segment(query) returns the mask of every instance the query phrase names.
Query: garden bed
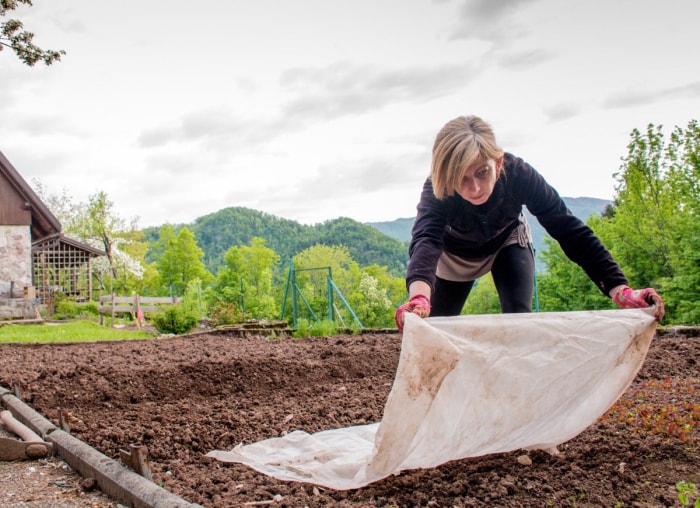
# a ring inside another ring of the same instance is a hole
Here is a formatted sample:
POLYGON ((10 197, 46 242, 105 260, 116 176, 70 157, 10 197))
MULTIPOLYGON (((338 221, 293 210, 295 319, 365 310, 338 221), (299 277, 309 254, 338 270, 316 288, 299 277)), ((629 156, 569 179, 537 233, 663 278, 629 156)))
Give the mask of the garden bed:
POLYGON ((119 458, 119 450, 139 441, 148 448, 155 481, 183 499, 209 507, 267 504, 292 507, 353 506, 405 507, 410 506, 679 506, 676 482, 685 481, 700 486, 700 341, 691 329, 670 330, 654 339, 646 361, 635 382, 613 408, 593 426, 560 448, 562 455, 554 457, 542 452, 530 452, 531 464, 524 465, 516 459, 523 451, 454 461, 434 469, 407 471, 357 490, 336 491, 307 484, 274 480, 243 465, 226 465, 204 456, 207 452, 277 436, 299 429, 311 432, 379 421, 398 363, 401 336, 397 334, 364 334, 302 339, 201 333, 191 336, 129 341, 42 345, 0 345, 0 384, 19 391, 23 400, 57 424, 59 408, 70 412, 71 433, 110 457, 119 458))

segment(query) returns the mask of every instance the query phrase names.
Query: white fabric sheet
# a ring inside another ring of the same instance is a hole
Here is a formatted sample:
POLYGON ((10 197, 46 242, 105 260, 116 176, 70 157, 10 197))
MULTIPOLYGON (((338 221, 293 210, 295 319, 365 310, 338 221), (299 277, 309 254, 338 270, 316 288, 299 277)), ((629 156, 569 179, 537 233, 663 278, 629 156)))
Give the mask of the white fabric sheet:
POLYGON ((397 373, 380 423, 323 431, 311 435, 301 431, 251 444, 237 446, 231 451, 214 450, 206 455, 224 462, 239 462, 278 479, 307 482, 339 490, 358 488, 406 469, 434 467, 452 460, 523 449, 550 449, 575 437, 598 419, 623 393, 635 377, 643 362, 656 328, 652 309, 487 315, 421 319, 412 314, 406 315, 402 346, 397 373))

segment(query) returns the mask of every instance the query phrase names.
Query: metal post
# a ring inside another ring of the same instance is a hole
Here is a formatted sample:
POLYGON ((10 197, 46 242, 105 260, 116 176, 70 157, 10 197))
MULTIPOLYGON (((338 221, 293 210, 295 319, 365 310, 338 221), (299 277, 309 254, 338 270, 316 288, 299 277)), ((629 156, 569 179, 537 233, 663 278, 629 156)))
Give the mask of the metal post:
POLYGON ((243 277, 241 276, 239 281, 240 285, 239 284, 240 290, 240 302, 241 312, 245 312, 244 291, 243 277))
POLYGON ((342 302, 346 307, 352 316, 354 320, 360 328, 365 328, 353 310, 340 291, 330 278, 329 281, 332 287, 336 292, 338 296, 342 302))
POLYGON ((297 324, 298 311, 297 294, 298 289, 296 282, 296 274, 292 263, 291 267, 292 287, 292 298, 293 320, 293 326, 296 330, 297 324))
POLYGON ((328 317, 329 321, 334 321, 334 314, 333 310, 334 308, 333 301, 332 278, 332 271, 331 267, 328 267, 327 288, 327 297, 328 313, 328 317))
POLYGON ((290 258, 290 265, 286 284, 283 299, 280 316, 280 320, 284 320, 284 315, 286 308, 287 297, 290 289, 290 284, 292 275, 293 267, 293 260, 294 259, 290 258))

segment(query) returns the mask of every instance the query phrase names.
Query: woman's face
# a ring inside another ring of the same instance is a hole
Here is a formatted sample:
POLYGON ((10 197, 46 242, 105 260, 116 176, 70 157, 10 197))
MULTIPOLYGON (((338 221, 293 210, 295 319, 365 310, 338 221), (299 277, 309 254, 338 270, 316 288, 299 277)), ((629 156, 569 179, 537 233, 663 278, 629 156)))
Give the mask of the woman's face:
POLYGON ((489 159, 485 162, 481 161, 469 167, 465 172, 459 185, 455 190, 462 198, 474 205, 480 205, 486 203, 493 191, 496 182, 500 173, 500 168, 504 159, 502 157, 498 160, 489 159))

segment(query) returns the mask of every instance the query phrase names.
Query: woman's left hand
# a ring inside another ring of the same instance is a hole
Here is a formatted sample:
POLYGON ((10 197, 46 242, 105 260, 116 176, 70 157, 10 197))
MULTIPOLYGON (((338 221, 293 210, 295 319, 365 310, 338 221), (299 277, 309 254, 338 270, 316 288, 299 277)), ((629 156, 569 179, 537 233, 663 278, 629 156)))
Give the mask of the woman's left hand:
POLYGON ((613 301, 622 308, 643 308, 651 306, 655 306, 655 316, 657 321, 662 320, 665 312, 663 301, 656 291, 652 288, 647 288, 635 290, 625 285, 617 289, 612 296, 613 301))
POLYGON ((395 313, 395 321, 397 326, 400 331, 403 331, 404 317, 404 312, 410 312, 419 315, 421 318, 428 317, 430 313, 430 301, 425 295, 417 294, 411 298, 408 302, 400 306, 395 313))

